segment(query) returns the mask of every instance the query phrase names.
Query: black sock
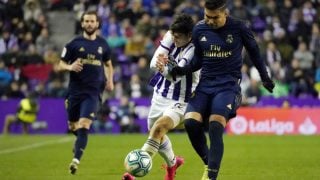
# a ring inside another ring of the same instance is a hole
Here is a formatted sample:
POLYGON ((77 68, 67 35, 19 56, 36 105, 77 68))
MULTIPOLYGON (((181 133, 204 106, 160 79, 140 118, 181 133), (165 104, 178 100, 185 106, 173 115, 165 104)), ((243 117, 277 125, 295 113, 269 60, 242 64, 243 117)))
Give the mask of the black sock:
POLYGON ((208 148, 205 133, 203 128, 202 123, 194 119, 190 118, 191 119, 186 119, 184 123, 189 139, 190 140, 193 147, 197 153, 201 158, 205 165, 206 164, 207 166, 208 162, 208 148))
POLYGON ((218 173, 220 166, 224 150, 223 137, 224 128, 222 124, 216 121, 213 121, 209 123, 209 127, 210 147, 209 153, 208 170, 208 177, 211 179, 216 179, 218 175, 218 173))
POLYGON ((87 144, 88 138, 88 129, 84 128, 80 128, 79 130, 78 128, 78 134, 77 139, 75 145, 75 151, 74 158, 78 159, 80 161, 82 155, 84 150, 85 150, 87 144))
POLYGON ((74 134, 77 138, 78 132, 76 129, 75 131, 71 130, 72 134, 74 134))

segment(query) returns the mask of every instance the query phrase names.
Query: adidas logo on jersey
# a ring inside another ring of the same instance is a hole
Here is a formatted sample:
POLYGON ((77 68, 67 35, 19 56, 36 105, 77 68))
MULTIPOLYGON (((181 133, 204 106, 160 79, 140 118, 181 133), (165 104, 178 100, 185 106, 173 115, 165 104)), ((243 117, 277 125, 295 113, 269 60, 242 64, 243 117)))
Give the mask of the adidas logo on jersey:
POLYGON ((207 41, 207 40, 205 36, 204 36, 199 40, 202 41, 207 41))
POLYGON ((79 52, 84 52, 85 51, 84 47, 81 47, 79 50, 79 52))

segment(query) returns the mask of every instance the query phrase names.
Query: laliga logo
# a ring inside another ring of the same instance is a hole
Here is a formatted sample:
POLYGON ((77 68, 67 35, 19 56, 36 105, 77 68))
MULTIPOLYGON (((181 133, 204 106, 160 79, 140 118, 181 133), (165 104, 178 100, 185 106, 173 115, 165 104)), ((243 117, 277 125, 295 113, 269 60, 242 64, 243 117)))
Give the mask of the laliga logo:
POLYGON ((248 125, 248 123, 245 117, 243 116, 238 116, 234 118, 230 121, 230 126, 231 132, 232 132, 238 135, 243 134, 247 131, 248 125))
POLYGON ((256 121, 252 119, 248 120, 243 116, 237 116, 237 117, 231 120, 230 123, 230 131, 238 135, 246 133, 246 132, 251 133, 273 133, 279 135, 286 134, 290 134, 294 132, 294 122, 292 121, 285 121, 287 122, 282 121, 278 121, 275 118, 256 121))

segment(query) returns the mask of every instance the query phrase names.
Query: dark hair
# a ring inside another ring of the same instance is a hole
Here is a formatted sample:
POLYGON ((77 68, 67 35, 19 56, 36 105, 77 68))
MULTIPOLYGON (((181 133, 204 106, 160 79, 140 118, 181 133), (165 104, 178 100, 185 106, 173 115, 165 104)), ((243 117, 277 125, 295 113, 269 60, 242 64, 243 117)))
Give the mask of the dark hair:
POLYGON ((81 22, 83 22, 85 14, 86 15, 95 15, 98 22, 100 22, 99 19, 99 17, 96 11, 88 11, 84 12, 81 16, 81 20, 80 18, 81 22))
POLYGON ((226 0, 205 0, 205 8, 209 9, 210 10, 215 10, 220 9, 222 10, 226 8, 226 0))
POLYGON ((174 19, 172 25, 171 23, 170 29, 172 32, 173 33, 177 32, 178 33, 188 34, 192 32, 193 27, 194 23, 192 17, 190 15, 184 14, 177 14, 174 19))

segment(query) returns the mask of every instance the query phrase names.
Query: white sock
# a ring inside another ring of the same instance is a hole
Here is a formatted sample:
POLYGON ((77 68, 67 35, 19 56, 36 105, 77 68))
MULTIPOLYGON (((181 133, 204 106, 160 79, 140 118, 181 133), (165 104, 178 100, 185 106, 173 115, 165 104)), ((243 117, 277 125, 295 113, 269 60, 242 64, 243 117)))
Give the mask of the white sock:
POLYGON ((176 161, 176 160, 173 150, 171 142, 168 136, 166 134, 163 138, 163 142, 161 144, 159 148, 159 153, 163 158, 166 162, 169 168, 170 167, 171 167, 175 165, 176 161))
POLYGON ((152 158, 159 150, 160 145, 160 141, 155 139, 153 139, 150 137, 149 137, 141 149, 149 153, 149 154, 152 158))
POLYGON ((71 160, 77 164, 80 164, 80 161, 78 159, 74 158, 71 160))

